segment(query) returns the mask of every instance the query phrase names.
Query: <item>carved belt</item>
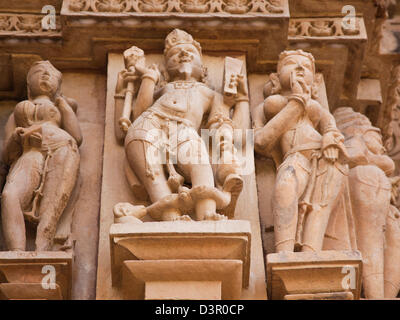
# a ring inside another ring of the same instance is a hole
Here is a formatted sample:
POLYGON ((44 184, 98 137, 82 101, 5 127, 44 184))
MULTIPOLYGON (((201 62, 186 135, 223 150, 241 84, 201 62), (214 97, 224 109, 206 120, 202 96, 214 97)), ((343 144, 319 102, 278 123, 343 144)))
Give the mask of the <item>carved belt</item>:
POLYGON ((155 115, 159 117, 164 120, 170 121, 174 121, 178 123, 181 123, 189 127, 193 128, 195 127, 193 123, 189 120, 182 118, 178 116, 170 115, 160 110, 155 109, 151 109, 149 110, 144 112, 143 115, 147 117, 153 115, 155 115))
POLYGON ((320 150, 322 146, 321 142, 311 142, 309 143, 298 145, 294 147, 285 154, 284 159, 285 160, 288 156, 297 152, 312 150, 320 150))

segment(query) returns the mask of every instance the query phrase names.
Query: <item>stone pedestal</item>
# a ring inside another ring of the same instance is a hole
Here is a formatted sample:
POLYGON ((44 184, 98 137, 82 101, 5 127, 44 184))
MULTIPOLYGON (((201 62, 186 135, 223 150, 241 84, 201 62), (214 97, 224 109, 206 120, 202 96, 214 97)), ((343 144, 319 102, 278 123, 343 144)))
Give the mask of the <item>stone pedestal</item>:
POLYGON ((8 300, 53 300, 70 299, 72 278, 72 254, 64 252, 19 252, 10 251, 6 252, 0 252, 0 298, 8 300))
POLYGON ((111 225, 110 234, 111 262, 113 286, 121 288, 125 299, 239 299, 243 288, 248 287, 249 282, 251 233, 249 221, 230 220, 232 221, 172 222, 158 222, 115 224, 111 225))
POLYGON ((321 300, 330 299, 344 300, 360 299, 362 266, 362 259, 359 251, 322 251, 317 253, 311 252, 287 252, 275 253, 267 255, 267 279, 268 297, 273 300, 321 300))

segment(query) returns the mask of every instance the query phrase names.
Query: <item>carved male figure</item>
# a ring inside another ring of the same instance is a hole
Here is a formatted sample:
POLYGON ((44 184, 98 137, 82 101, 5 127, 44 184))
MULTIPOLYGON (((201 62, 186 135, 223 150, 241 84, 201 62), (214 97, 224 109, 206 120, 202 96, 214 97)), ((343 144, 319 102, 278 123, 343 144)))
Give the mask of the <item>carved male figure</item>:
POLYGON ((140 86, 133 110, 133 123, 129 126, 129 121, 122 121, 122 127, 129 127, 124 142, 127 159, 131 168, 146 189, 152 203, 146 210, 156 220, 170 221, 175 220, 188 220, 190 214, 194 213, 195 220, 217 220, 226 218, 216 210, 226 208, 232 199, 232 193, 240 193, 243 183, 233 149, 233 128, 243 128, 247 122, 242 119, 243 109, 248 107, 248 96, 244 78, 241 74, 232 76, 232 85, 237 87, 237 95, 230 99, 211 89, 204 83, 205 75, 200 44, 184 31, 176 29, 166 37, 164 55, 169 81, 164 87, 156 91, 156 86, 160 78, 160 73, 156 67, 146 67, 141 58, 132 63, 132 68, 121 73, 117 88, 117 93, 129 87, 126 83, 141 78, 140 86), (206 127, 215 131, 216 136, 221 140, 221 153, 232 160, 230 164, 221 163, 217 166, 215 177, 210 163, 208 149, 198 133, 200 128, 206 119, 206 127), (166 151, 167 163, 163 162, 162 150, 166 151), (235 106, 232 119, 229 111, 235 106), (186 187, 191 183, 191 188, 186 187))
POLYGON ((253 114, 255 133, 255 151, 267 157, 273 157, 277 168, 276 183, 273 192, 273 205, 275 240, 276 251, 317 251, 322 250, 324 235, 331 212, 334 208, 343 186, 344 175, 346 168, 341 162, 341 154, 345 152, 342 144, 343 137, 336 127, 335 120, 328 110, 322 106, 315 98, 315 68, 314 59, 312 55, 301 50, 284 52, 280 55, 278 65, 278 75, 273 73, 263 92, 267 96, 263 103, 256 107, 253 114))
POLYGON ((28 99, 17 104, 7 123, 5 145, 3 154, 4 162, 11 167, 3 190, 1 202, 2 206, 1 210, 5 241, 8 249, 22 251, 26 250, 25 219, 37 224, 36 251, 51 251, 58 221, 66 206, 78 176, 80 159, 78 147, 82 141, 82 137, 78 121, 75 114, 77 106, 75 100, 64 97, 61 93, 61 86, 62 74, 47 61, 35 62, 27 75, 28 99))

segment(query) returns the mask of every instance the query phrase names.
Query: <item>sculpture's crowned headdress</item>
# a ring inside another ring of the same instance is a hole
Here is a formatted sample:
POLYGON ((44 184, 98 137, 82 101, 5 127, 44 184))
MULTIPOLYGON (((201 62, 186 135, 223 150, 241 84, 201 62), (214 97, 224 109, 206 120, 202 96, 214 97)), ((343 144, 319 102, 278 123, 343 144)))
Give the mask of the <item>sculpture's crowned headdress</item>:
POLYGON ((311 61, 312 65, 313 72, 315 75, 315 60, 312 54, 299 49, 300 50, 295 50, 283 51, 279 56, 278 66, 277 69, 279 74, 280 69, 281 69, 285 59, 291 56, 303 56, 307 58, 311 61))
POLYGON ((164 54, 167 54, 168 51, 175 46, 181 44, 189 44, 194 46, 198 51, 201 56, 201 47, 199 43, 193 39, 193 37, 188 33, 182 30, 178 29, 174 29, 171 33, 169 33, 165 40, 165 47, 164 54))

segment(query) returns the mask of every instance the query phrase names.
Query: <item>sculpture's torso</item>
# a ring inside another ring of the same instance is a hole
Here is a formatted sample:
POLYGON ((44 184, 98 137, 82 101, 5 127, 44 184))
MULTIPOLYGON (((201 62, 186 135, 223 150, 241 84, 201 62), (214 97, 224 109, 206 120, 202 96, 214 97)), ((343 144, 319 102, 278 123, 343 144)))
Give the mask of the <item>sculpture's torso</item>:
MULTIPOLYGON (((306 108, 302 116, 295 126, 287 128, 286 132, 282 136, 280 140, 280 144, 283 155, 287 155, 297 150, 301 153, 308 159, 310 160, 313 150, 320 149, 322 138, 321 134, 316 130, 319 120, 319 114, 312 109, 314 108, 306 108)), ((272 96, 265 101, 269 104, 265 106, 269 110, 265 110, 267 116, 272 117, 283 109, 287 105, 288 101, 286 97, 280 95, 272 96)), ((310 103, 317 103, 313 101, 310 103)))
POLYGON ((209 111, 214 94, 215 93, 204 84, 199 82, 180 81, 176 81, 167 84, 161 96, 148 110, 149 112, 153 111, 164 116, 170 120, 176 120, 178 123, 180 120, 198 131, 202 121, 203 115, 209 111))
POLYGON ((17 105, 14 111, 14 115, 17 127, 21 127, 28 128, 32 126, 41 126, 42 144, 51 146, 51 145, 67 141, 73 141, 73 137, 64 130, 60 128, 61 122, 61 114, 57 107, 50 101, 43 100, 32 102, 28 100, 22 102, 17 105))

